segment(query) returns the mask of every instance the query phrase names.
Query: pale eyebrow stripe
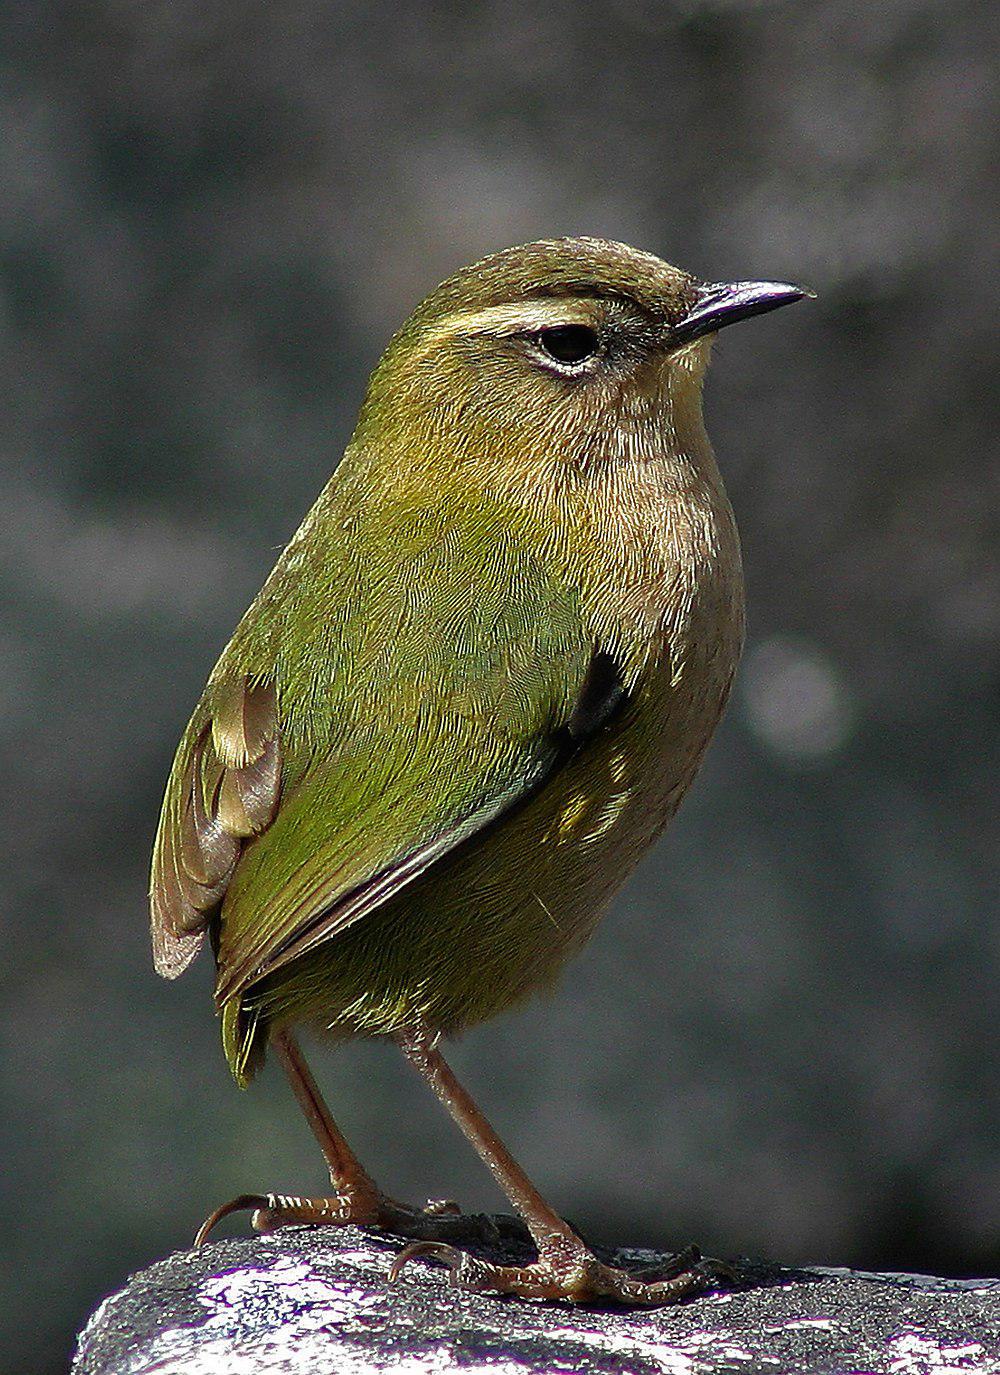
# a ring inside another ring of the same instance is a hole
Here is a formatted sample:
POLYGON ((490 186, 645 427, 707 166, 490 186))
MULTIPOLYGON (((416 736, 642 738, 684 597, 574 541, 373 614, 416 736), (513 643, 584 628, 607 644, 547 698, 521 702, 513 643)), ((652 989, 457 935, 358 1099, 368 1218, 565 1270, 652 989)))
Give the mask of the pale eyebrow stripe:
POLYGON ((446 317, 431 328, 424 337, 429 344, 460 332, 506 334, 529 332, 564 324, 594 324, 593 313, 581 302, 559 297, 553 297, 496 305, 477 311, 458 311, 446 317))

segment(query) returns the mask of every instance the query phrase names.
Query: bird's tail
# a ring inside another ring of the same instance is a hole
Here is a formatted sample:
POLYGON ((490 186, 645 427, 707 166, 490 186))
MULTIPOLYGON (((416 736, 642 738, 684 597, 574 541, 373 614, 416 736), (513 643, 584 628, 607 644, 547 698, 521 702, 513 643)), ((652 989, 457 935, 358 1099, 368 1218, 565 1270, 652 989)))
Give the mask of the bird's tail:
POLYGON ((258 1009, 247 1009, 243 1004, 243 1000, 238 996, 228 1000, 223 1006, 221 1012, 221 1033, 224 1053, 235 1081, 240 1088, 247 1088, 263 1064, 267 1037, 266 1021, 261 1017, 258 1009))

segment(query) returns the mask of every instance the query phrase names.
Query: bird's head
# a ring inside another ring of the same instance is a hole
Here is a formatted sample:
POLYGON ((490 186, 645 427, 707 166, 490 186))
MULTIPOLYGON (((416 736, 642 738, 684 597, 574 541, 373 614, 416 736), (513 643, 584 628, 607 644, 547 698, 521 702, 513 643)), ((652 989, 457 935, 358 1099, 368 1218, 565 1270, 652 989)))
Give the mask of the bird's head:
POLYGON ((793 285, 765 282, 707 284, 653 256, 616 242, 581 237, 542 241, 506 249, 461 270, 430 294, 393 338, 372 378, 359 426, 359 441, 392 439, 395 453, 410 452, 412 461, 475 461, 479 470, 511 463, 518 454, 528 462, 577 468, 658 449, 683 425, 686 410, 700 415, 701 386, 713 336, 723 326, 794 301, 809 293, 793 285))

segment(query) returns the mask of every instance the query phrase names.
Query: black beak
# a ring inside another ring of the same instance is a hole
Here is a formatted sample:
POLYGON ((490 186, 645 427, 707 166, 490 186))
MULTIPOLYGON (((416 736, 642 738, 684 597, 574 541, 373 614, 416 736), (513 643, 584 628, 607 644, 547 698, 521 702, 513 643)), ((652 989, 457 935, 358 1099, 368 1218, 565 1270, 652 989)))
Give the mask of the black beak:
POLYGON ((704 284, 697 287, 694 303, 687 312, 671 329, 671 342, 676 345, 683 345, 730 324, 770 311, 812 295, 808 290, 791 284, 770 282, 736 282, 738 283, 704 284))

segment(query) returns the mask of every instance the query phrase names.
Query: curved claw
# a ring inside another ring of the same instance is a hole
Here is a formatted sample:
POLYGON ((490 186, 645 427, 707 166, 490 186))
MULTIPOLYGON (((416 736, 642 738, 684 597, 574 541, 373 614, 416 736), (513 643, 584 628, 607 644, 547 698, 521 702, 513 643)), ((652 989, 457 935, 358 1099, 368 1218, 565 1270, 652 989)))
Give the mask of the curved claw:
POLYGON ((709 1279, 720 1279, 732 1284, 740 1284, 743 1278, 738 1268, 728 1262, 712 1257, 701 1257, 696 1265, 690 1267, 702 1272, 709 1279))
POLYGON ((670 1257, 668 1265, 659 1277, 664 1279, 685 1271, 695 1269, 704 1262, 700 1249, 695 1244, 690 1244, 670 1257))
POLYGON ((193 1245, 195 1249, 200 1248, 220 1221, 232 1213, 251 1210, 255 1211, 273 1206, 273 1196, 258 1194, 241 1194, 213 1211, 201 1225, 194 1239, 193 1245))
POLYGON ((450 1199, 428 1199, 420 1211, 430 1217, 453 1216, 462 1216, 462 1210, 458 1203, 450 1199))
POLYGON ((452 1274, 459 1269, 466 1258, 465 1253, 446 1243, 427 1240, 410 1243, 399 1252, 390 1266, 388 1276, 389 1282, 395 1282, 403 1269, 413 1258, 424 1257, 438 1260, 447 1265, 452 1274))

